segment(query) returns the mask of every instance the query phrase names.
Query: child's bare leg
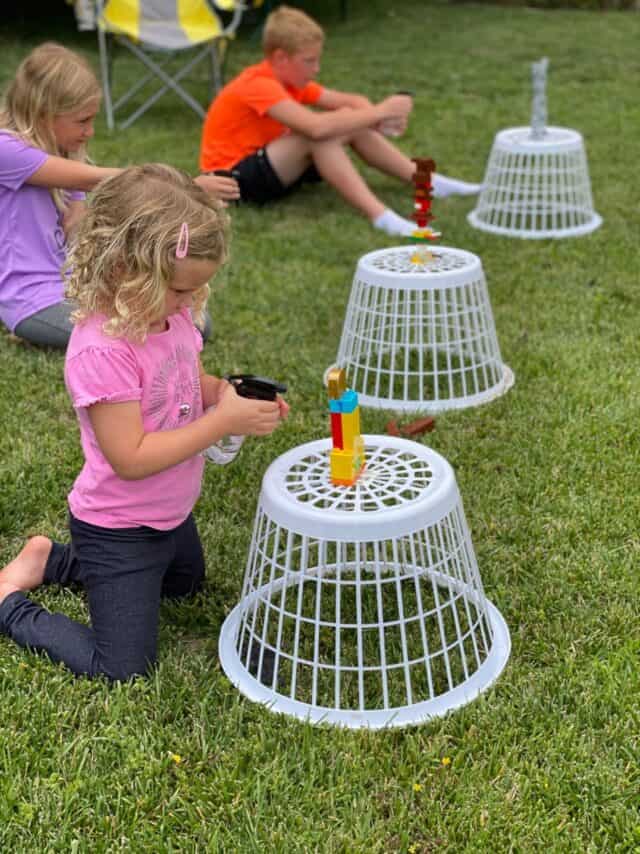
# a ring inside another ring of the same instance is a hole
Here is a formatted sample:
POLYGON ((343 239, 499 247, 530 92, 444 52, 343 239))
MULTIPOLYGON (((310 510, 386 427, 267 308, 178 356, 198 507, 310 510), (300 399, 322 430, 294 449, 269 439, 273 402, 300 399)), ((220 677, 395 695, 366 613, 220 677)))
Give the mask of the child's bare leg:
POLYGON ((371 129, 365 129, 356 133, 349 139, 349 143, 354 150, 366 163, 382 172, 407 183, 411 182, 416 166, 410 158, 405 155, 390 142, 378 131, 371 129))
POLYGON ((294 183, 306 170, 313 163, 311 152, 312 141, 297 134, 288 134, 275 140, 266 146, 269 162, 284 186, 287 187, 294 183))
POLYGON ((344 140, 337 138, 320 141, 314 141, 300 135, 290 134, 271 143, 266 148, 271 165, 285 185, 294 183, 312 161, 325 181, 333 187, 348 204, 366 216, 375 227, 386 231, 391 234, 409 235, 415 228, 415 224, 399 216, 385 206, 381 200, 372 192, 353 164, 343 145, 344 140))
POLYGON ((340 140, 332 139, 313 143, 312 150, 313 161, 319 173, 342 197, 346 202, 372 220, 376 219, 385 210, 385 205, 370 189, 351 161, 340 140))
POLYGON ((41 585, 44 578, 45 569, 52 545, 52 541, 43 536, 35 536, 29 540, 16 558, 0 570, 0 602, 10 594, 17 591, 25 591, 33 589, 41 585))
POLYGON ((312 162, 325 181, 335 188, 346 201, 370 219, 374 218, 383 212, 385 206, 369 189, 346 153, 340 141, 334 139, 323 141, 315 141, 296 134, 290 134, 275 141, 267 146, 269 161, 285 186, 294 182, 312 162))
MULTIPOLYGON (((378 132, 369 128, 354 134, 350 141, 351 146, 362 159, 369 165, 391 176, 396 177, 405 182, 410 182, 416 167, 414 163, 378 132)), ((474 195, 481 191, 481 185, 460 180, 435 172, 432 177, 433 196, 437 198, 452 195, 474 195)))

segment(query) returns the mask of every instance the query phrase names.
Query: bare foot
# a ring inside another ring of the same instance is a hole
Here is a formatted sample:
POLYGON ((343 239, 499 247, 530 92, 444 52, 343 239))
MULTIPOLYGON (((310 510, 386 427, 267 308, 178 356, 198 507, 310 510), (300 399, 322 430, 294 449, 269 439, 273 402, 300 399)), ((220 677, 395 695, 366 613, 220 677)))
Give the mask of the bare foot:
POLYGON ((9 594, 19 590, 24 591, 33 589, 42 584, 46 565, 52 546, 51 540, 43 536, 35 536, 29 540, 16 558, 0 570, 0 602, 9 594))

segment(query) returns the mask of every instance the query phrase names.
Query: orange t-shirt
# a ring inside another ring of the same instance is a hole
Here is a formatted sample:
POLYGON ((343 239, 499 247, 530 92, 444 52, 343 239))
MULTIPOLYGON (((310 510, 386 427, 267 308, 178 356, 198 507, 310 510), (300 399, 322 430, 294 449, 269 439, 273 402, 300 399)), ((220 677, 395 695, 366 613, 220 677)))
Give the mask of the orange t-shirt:
POLYGON ((284 85, 277 80, 268 59, 248 67, 221 90, 210 106, 204 123, 200 153, 200 168, 204 171, 227 169, 283 134, 288 128, 266 114, 275 103, 291 98, 301 104, 313 104, 317 102, 323 91, 319 84, 310 81, 303 89, 295 89, 284 85))

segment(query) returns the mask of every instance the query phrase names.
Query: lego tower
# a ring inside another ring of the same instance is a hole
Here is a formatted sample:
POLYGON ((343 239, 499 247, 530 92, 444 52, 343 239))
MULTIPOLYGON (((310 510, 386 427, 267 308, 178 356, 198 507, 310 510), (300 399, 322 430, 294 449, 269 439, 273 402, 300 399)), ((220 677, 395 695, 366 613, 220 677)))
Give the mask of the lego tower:
POLYGON ((358 397, 356 392, 347 388, 345 371, 340 368, 332 368, 328 373, 329 406, 333 447, 330 453, 330 471, 332 484, 350 486, 355 483, 365 466, 364 442, 360 432, 360 421, 358 397))
POLYGON ((412 216, 418 226, 411 236, 412 240, 434 240, 441 236, 439 232, 434 231, 429 224, 433 217, 431 212, 432 194, 431 177, 436 168, 433 159, 415 158, 411 159, 416 165, 416 170, 413 176, 414 189, 414 212, 412 216))

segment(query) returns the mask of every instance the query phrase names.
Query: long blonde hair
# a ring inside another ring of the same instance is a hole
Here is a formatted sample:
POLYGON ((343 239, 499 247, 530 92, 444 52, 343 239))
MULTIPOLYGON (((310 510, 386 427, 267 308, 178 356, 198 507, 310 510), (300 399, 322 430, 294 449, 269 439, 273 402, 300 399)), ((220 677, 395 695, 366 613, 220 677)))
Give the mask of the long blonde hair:
MULTIPOLYGON (((100 183, 89 200, 87 213, 83 218, 73 239, 65 266, 66 296, 76 301, 78 308, 73 316, 74 322, 81 322, 92 314, 104 314, 107 319, 103 326, 106 334, 143 342, 150 327, 163 310, 167 287, 174 274, 182 224, 186 223, 188 234, 187 258, 212 261, 221 264, 226 260, 228 239, 228 218, 220 201, 210 196, 184 172, 161 163, 130 167, 100 183)), ((210 288, 206 284, 194 293, 193 309, 194 319, 199 323, 210 288)))
MULTIPOLYGON (((55 42, 46 42, 32 50, 20 64, 12 81, 5 92, 0 112, 0 129, 13 133, 28 144, 41 149, 49 154, 79 160, 86 160, 86 151, 82 149, 72 154, 62 151, 58 145, 53 130, 53 121, 58 116, 83 109, 101 99, 101 88, 91 67, 84 58, 55 42)), ((53 188, 52 195, 57 207, 64 210, 67 195, 61 190, 53 188)))

